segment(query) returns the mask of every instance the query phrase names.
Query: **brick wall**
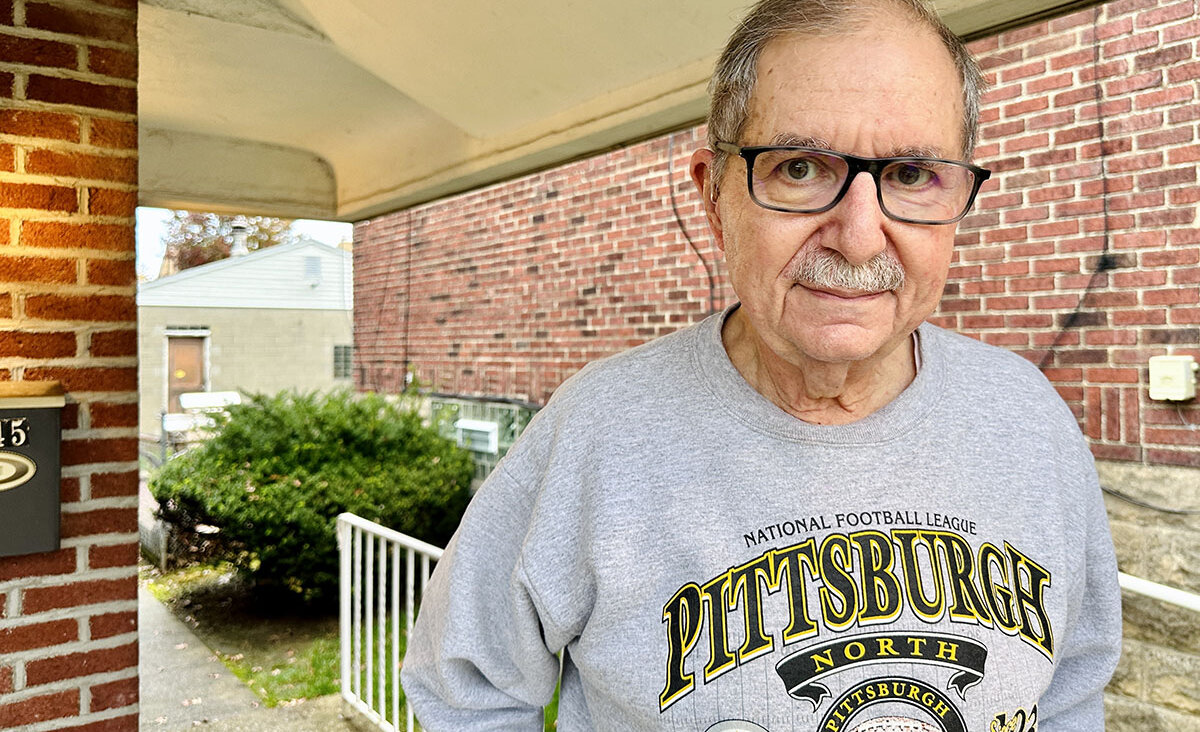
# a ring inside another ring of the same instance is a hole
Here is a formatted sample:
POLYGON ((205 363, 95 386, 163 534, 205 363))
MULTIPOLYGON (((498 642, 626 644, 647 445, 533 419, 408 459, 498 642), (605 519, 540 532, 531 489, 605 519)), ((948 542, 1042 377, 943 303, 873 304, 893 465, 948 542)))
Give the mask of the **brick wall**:
MULTIPOLYGON (((1042 365, 1078 416, 1098 458, 1200 467, 1200 405, 1151 403, 1147 395, 1147 359, 1167 352, 1200 356, 1200 235, 1196 227, 1196 170, 1200 20, 1192 1, 1120 0, 972 44, 994 85, 987 95, 978 159, 997 173, 980 195, 977 211, 961 224, 957 257, 937 323, 1016 351, 1042 365)), ((509 182, 360 223, 355 228, 356 364, 361 388, 398 390, 408 364, 426 384, 445 392, 512 397, 544 402, 555 386, 585 363, 695 321, 732 297, 686 171, 689 153, 703 141, 698 127, 509 182), (684 231, 714 272, 714 295, 710 305, 708 278, 684 231), (666 179, 671 166, 682 227, 677 224, 666 179)))
POLYGON ((136 100, 136 0, 17 1, 0 5, 0 293, 0 381, 61 381, 68 394, 63 414, 61 549, 55 552, 0 559, 0 728, 110 732, 137 730, 136 542, 137 394, 134 235, 137 159, 136 100))
POLYGON ((1200 231, 1196 227, 1197 177, 1200 143, 1197 139, 1200 17, 1193 1, 1121 0, 974 43, 973 48, 991 80, 977 160, 999 174, 982 192, 977 211, 960 226, 958 260, 937 322, 1019 352, 1041 365, 1076 412, 1098 458, 1200 467, 1200 406, 1193 402, 1177 406, 1148 400, 1147 362, 1151 356, 1169 353, 1200 355, 1200 231))
POLYGON ((356 225, 354 246, 356 378, 361 387, 392 391, 402 387, 406 364, 415 368, 419 380, 441 392, 504 396, 544 403, 559 383, 587 363, 695 322, 726 303, 724 272, 688 177, 688 158, 703 141, 699 130, 688 130, 478 191, 356 225), (675 185, 682 230, 672 210, 668 174, 675 185))

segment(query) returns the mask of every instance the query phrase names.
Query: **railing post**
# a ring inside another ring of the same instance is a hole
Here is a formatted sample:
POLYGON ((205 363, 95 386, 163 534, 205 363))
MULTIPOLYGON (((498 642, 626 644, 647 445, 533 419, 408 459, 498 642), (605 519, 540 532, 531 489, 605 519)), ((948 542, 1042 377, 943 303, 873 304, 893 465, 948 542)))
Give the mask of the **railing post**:
MULTIPOLYGON (((345 512, 337 518, 340 580, 340 617, 342 696, 348 704, 385 732, 397 732, 400 728, 400 644, 402 626, 405 633, 411 631, 416 612, 417 582, 423 588, 428 582, 432 562, 442 557, 442 549, 345 512), (400 605, 400 573, 404 571, 404 607, 400 605), (420 554, 420 576, 416 568, 416 556, 420 554), (404 626, 399 622, 402 610, 405 617, 404 626), (401 550, 404 554, 404 569, 400 563, 401 550), (391 693, 391 705, 386 697, 391 693)), ((405 703, 406 729, 411 732, 416 726, 412 709, 405 703)))
POLYGON ((351 636, 350 618, 352 585, 351 580, 352 526, 339 517, 336 523, 336 534, 339 553, 339 626, 340 686, 342 699, 350 700, 351 636))

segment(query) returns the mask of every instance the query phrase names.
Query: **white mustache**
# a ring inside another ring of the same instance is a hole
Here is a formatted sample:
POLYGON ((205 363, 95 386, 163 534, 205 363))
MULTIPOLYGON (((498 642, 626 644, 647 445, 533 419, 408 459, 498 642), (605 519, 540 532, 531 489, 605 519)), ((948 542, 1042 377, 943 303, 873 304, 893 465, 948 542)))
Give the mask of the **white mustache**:
POLYGON ((890 254, 883 251, 862 265, 852 265, 838 252, 822 248, 808 248, 790 263, 784 274, 796 282, 844 291, 872 293, 902 289, 906 281, 904 267, 890 254))

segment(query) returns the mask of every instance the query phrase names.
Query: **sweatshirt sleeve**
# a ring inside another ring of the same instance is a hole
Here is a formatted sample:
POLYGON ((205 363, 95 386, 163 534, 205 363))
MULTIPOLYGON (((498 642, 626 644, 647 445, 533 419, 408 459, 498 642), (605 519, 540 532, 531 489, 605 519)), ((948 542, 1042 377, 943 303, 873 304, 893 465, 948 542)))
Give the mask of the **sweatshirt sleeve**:
POLYGON ((1055 673, 1039 704, 1039 723, 1037 729, 1041 732, 1093 732, 1104 729, 1103 693, 1120 657, 1122 632, 1120 592, 1117 567, 1106 514, 1097 480, 1093 499, 1078 513, 1085 517, 1087 534, 1083 560, 1083 587, 1076 593, 1077 603, 1073 610, 1074 617, 1063 640, 1055 673))
POLYGON ((559 674, 558 648, 547 647, 547 632, 535 594, 522 568, 523 545, 529 532, 533 500, 504 469, 497 469, 481 487, 438 565, 423 596, 419 615, 412 631, 402 669, 404 692, 423 728, 432 732, 469 730, 542 730, 544 706, 551 700, 559 674))

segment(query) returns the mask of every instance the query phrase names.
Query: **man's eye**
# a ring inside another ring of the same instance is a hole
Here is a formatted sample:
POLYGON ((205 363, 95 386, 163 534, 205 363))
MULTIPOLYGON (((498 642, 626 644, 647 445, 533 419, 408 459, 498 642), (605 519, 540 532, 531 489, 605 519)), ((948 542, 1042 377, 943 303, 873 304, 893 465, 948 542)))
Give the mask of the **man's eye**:
POLYGON ((925 185, 933 178, 934 174, 931 170, 912 164, 903 164, 895 168, 892 172, 891 178, 901 185, 911 187, 925 185))
POLYGON ((785 162, 781 167, 784 175, 789 181, 803 181, 812 179, 817 175, 818 169, 814 162, 810 159, 806 158, 795 158, 785 162))

